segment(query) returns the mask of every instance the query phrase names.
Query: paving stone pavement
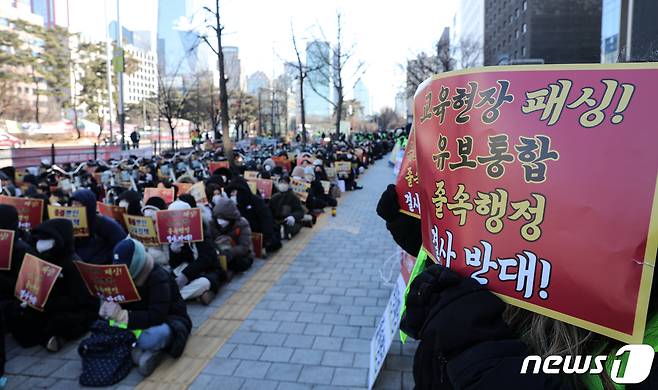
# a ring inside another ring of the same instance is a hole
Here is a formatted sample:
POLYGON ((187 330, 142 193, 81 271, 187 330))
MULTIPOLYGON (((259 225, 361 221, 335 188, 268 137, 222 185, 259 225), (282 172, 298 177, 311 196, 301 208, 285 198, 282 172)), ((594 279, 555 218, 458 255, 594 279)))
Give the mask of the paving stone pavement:
MULTIPOLYGON (((315 235, 281 278, 266 294, 247 319, 192 384, 190 389, 252 389, 294 389, 367 388, 370 341, 374 333, 376 322, 382 314, 392 290, 382 279, 380 271, 385 261, 398 250, 383 222, 375 213, 375 207, 381 193, 393 179, 391 168, 382 160, 367 170, 360 180, 365 189, 345 194, 340 204, 336 218, 328 218, 327 223, 315 235)), ((412 341, 402 345, 397 339, 393 344, 375 386, 379 389, 413 389, 412 361, 416 346, 412 341)))
MULTIPOLYGON (((374 332, 376 321, 382 315, 392 288, 383 281, 380 272, 385 261, 398 249, 374 210, 380 194, 394 178, 385 158, 367 170, 360 180, 365 189, 343 195, 335 218, 327 217, 327 221, 311 239, 282 277, 273 286, 191 385, 189 389, 304 389, 365 388, 367 383, 370 340, 374 332)), ((9 389, 39 388, 60 389, 79 389, 77 379, 82 369, 77 350, 78 341, 69 343, 59 353, 51 354, 41 347, 22 349, 8 336, 6 369, 9 389)), ((412 361, 416 346, 412 341, 402 345, 397 339, 393 344, 375 385, 377 389, 413 389, 412 361)), ((266 262, 258 259, 252 268, 221 289, 216 299, 207 307, 192 303, 188 307, 196 330, 266 262)), ((132 389, 143 380, 135 369, 113 389, 132 389)))

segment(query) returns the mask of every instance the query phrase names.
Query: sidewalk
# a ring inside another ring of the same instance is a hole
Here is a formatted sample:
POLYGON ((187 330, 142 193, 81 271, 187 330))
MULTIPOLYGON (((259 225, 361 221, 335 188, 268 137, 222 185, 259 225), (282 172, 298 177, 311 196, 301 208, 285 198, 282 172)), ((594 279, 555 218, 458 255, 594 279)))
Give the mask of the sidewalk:
MULTIPOLYGON (((183 357, 176 360, 167 358, 152 376, 145 381, 135 370, 114 389, 140 388, 145 389, 285 389, 366 388, 367 382, 370 342, 376 322, 383 313, 391 291, 380 275, 380 268, 397 249, 383 222, 375 213, 375 207, 381 193, 393 179, 392 169, 382 160, 365 172, 360 181, 364 190, 343 194, 336 218, 324 214, 313 229, 305 229, 269 260, 257 260, 252 269, 223 288, 209 307, 192 304, 188 305, 195 327, 183 357)), ((6 370, 9 377, 9 388, 44 388, 67 389, 78 388, 77 379, 81 369, 76 343, 69 344, 57 354, 50 354, 42 348, 21 349, 8 337, 6 370)), ((413 389, 411 371, 415 344, 394 342, 374 388, 384 389, 413 389)))

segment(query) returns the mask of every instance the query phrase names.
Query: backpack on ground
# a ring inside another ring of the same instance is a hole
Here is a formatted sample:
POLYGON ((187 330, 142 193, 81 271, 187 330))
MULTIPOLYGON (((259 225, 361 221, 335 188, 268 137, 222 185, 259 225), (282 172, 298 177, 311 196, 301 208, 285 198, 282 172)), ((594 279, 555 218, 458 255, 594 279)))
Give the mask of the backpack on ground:
POLYGON ((133 365, 131 357, 132 347, 136 340, 135 335, 128 330, 110 326, 107 321, 97 320, 91 327, 91 335, 80 343, 78 352, 82 359, 82 372, 79 379, 80 385, 98 387, 109 386, 117 383, 128 375, 133 365))

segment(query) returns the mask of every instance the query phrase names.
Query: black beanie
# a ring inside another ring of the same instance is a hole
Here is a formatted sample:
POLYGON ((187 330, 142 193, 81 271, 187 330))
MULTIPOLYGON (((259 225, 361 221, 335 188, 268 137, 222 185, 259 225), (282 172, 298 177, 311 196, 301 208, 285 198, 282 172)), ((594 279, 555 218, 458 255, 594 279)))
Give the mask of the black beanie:
POLYGON ((179 196, 178 199, 190 205, 190 207, 195 208, 197 207, 196 201, 194 197, 190 194, 183 194, 179 196))
POLYGON ((154 196, 148 199, 145 206, 151 206, 155 207, 160 210, 166 210, 167 208, 165 201, 160 197, 154 196))
POLYGON ((0 204, 0 229, 11 230, 15 231, 18 229, 19 219, 17 211, 14 206, 8 205, 0 204))

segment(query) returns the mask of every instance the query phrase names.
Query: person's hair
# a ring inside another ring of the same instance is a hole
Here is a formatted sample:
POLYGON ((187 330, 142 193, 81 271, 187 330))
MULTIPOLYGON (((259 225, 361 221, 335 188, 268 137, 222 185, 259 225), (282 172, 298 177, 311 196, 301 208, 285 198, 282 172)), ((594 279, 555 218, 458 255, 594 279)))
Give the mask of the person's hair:
MULTIPOLYGON (((576 326, 536 313, 508 304, 502 318, 513 329, 530 350, 531 354, 539 355, 544 358, 550 355, 590 355, 594 353, 606 354, 614 343, 612 340, 576 326), (601 350, 596 351, 597 347, 601 350)), ((615 390, 615 385, 605 369, 599 376, 605 390, 615 390)), ((570 375, 565 377, 574 389, 585 389, 585 385, 578 375, 570 375)))

